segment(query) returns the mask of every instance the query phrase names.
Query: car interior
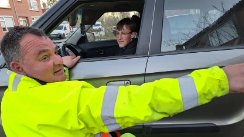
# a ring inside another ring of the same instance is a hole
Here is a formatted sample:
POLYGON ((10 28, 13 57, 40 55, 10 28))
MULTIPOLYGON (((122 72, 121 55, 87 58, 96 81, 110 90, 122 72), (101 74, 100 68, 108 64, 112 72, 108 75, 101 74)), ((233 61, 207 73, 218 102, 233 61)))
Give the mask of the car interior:
POLYGON ((113 34, 114 28, 118 22, 120 20, 126 17, 132 17, 133 15, 142 16, 143 2, 139 1, 121 1, 117 2, 96 2, 81 4, 73 13, 69 15, 63 19, 70 22, 70 26, 77 29, 66 38, 64 39, 59 39, 57 40, 53 39, 53 41, 56 45, 60 47, 59 53, 63 56, 73 54, 81 56, 83 59, 87 58, 102 57, 115 56, 115 51, 119 48, 116 40, 113 34), (98 29, 93 29, 93 27, 97 21, 102 22, 102 28, 98 29))

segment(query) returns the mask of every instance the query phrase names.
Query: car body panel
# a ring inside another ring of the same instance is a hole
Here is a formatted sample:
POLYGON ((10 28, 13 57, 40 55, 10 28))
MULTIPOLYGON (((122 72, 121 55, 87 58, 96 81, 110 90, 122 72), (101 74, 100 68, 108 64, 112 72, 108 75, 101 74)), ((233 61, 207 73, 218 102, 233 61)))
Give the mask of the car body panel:
POLYGON ((130 83, 125 83, 119 84, 121 83, 114 84, 117 85, 144 84, 144 77, 147 59, 146 57, 142 57, 140 58, 135 58, 129 59, 128 58, 105 60, 97 60, 93 59, 92 61, 81 61, 70 71, 71 79, 75 80, 79 79, 78 80, 82 79, 88 81, 94 85, 96 86, 100 86, 107 85, 112 82, 115 81, 127 81, 130 83))
POLYGON ((244 60, 244 49, 235 49, 231 50, 223 50, 204 52, 198 52, 178 54, 177 53, 169 55, 160 55, 150 56, 148 60, 148 63, 146 73, 153 73, 160 72, 164 73, 169 72, 174 72, 182 70, 192 70, 201 68, 205 68, 217 65, 218 66, 224 66, 230 64, 242 63, 244 60), (201 61, 201 63, 198 62, 201 61))
MULTIPOLYGON (((0 80, 0 87, 3 87, 8 85, 8 74, 7 73, 8 69, 7 68, 4 68, 0 69, 0 77, 1 75, 0 80)), ((0 90, 2 93, 3 91, 0 90)))

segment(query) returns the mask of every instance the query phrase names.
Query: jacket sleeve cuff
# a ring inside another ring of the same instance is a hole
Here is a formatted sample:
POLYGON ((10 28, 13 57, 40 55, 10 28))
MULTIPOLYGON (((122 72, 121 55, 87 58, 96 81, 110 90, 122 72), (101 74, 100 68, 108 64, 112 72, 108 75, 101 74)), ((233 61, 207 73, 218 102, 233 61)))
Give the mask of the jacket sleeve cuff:
POLYGON ((215 67, 211 67, 211 68, 194 71, 194 72, 190 74, 194 79, 196 86, 198 94, 198 103, 199 105, 204 104, 212 100, 213 98, 223 96, 229 93, 229 84, 227 76, 224 71, 224 70, 218 67, 219 66, 213 66, 215 67))

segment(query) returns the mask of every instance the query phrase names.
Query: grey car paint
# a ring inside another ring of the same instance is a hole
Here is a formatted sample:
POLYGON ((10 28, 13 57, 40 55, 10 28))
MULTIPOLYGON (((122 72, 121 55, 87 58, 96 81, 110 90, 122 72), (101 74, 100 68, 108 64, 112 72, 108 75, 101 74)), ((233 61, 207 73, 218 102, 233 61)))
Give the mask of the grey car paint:
POLYGON ((111 77, 120 76, 133 75, 144 74, 145 72, 146 67, 147 57, 143 57, 139 58, 119 59, 96 61, 87 62, 83 61, 82 61, 77 64, 71 71, 71 79, 87 79, 96 78, 111 77))
MULTIPOLYGON (((8 85, 8 79, 7 68, 2 68, 4 69, 0 69, 0 87, 3 87, 8 85)), ((2 91, 0 90, 0 92, 4 92, 2 91)))
POLYGON ((155 56, 151 56, 148 61, 146 73, 166 72, 170 71, 189 70, 201 68, 204 68, 216 65, 220 66, 224 66, 230 64, 238 63, 242 63, 244 60, 244 49, 234 49, 232 50, 223 50, 215 51, 201 52, 182 54, 165 55, 155 56))
POLYGON ((3 67, 5 65, 5 61, 2 55, 0 53, 0 67, 3 67))

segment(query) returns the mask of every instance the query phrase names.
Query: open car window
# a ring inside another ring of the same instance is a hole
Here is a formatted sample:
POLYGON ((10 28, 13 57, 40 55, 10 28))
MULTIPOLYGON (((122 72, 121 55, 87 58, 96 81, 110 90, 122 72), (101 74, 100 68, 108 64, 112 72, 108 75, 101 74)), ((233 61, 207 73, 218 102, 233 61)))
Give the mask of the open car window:
POLYGON ((120 3, 110 2, 105 3, 98 2, 82 4, 75 8, 75 10, 70 12, 59 24, 54 27, 48 35, 53 41, 60 49, 64 45, 72 46, 78 53, 78 55, 81 55, 83 59, 86 58, 107 57, 114 56, 118 50, 119 46, 114 35, 114 32, 116 28, 116 24, 123 18, 130 18, 134 15, 140 17, 142 13, 143 3, 140 2, 129 4, 137 6, 129 6, 121 0, 120 3), (117 7, 118 4, 121 7, 117 7), (92 9, 90 8, 92 4, 92 9))
POLYGON ((116 28, 116 24, 122 19, 128 17, 130 18, 132 15, 136 15, 139 16, 139 13, 136 11, 130 11, 128 12, 107 12, 102 15, 95 23, 94 25, 87 30, 88 33, 92 33, 94 37, 94 39, 90 39, 90 41, 88 39, 88 42, 96 41, 116 40, 116 39, 114 35, 114 32, 116 28))

